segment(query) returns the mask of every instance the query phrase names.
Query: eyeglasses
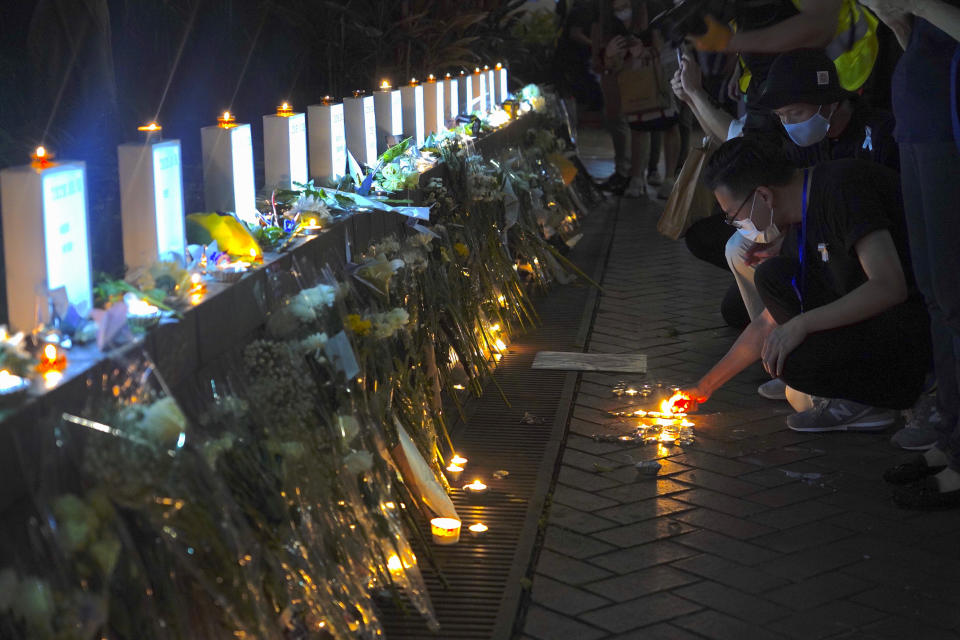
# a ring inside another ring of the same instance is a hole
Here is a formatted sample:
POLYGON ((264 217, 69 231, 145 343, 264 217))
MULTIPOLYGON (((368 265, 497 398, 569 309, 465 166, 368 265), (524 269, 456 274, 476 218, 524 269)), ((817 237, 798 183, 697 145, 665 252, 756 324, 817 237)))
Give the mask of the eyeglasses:
POLYGON ((755 190, 749 193, 743 201, 737 208, 733 213, 724 212, 725 215, 724 220, 725 224, 733 226, 734 223, 741 210, 754 194, 755 190))

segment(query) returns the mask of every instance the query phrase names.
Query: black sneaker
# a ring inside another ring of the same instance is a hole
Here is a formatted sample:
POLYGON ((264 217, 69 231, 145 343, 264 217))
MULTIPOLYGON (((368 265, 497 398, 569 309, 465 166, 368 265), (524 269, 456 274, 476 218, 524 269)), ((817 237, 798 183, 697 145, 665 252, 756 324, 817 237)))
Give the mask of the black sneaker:
POLYGON ((629 181, 629 176, 625 176, 615 172, 604 181, 597 186, 602 190, 617 195, 622 195, 629 181))

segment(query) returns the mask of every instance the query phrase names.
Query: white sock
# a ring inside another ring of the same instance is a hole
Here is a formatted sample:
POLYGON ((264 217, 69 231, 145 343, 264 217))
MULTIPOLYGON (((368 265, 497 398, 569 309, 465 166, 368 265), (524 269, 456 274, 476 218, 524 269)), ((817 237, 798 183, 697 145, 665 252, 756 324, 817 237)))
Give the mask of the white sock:
POLYGON ((934 446, 926 451, 923 455, 926 462, 927 466, 943 466, 948 464, 949 460, 946 454, 936 446, 934 446))
POLYGON ((960 490, 960 472, 948 467, 937 474, 935 477, 938 483, 940 492, 944 493, 952 491, 960 490))

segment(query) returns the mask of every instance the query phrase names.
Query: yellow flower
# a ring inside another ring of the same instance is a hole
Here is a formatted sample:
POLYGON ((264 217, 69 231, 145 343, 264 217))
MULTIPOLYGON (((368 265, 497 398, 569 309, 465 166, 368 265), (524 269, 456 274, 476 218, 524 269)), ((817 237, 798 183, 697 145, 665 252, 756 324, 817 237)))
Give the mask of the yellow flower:
POLYGON ((370 333, 372 326, 372 321, 363 318, 357 314, 348 314, 345 323, 347 329, 352 333, 359 336, 364 336, 370 333))
POLYGON ((469 248, 465 244, 461 242, 454 243, 454 249, 459 256, 463 257, 467 257, 469 254, 469 248))

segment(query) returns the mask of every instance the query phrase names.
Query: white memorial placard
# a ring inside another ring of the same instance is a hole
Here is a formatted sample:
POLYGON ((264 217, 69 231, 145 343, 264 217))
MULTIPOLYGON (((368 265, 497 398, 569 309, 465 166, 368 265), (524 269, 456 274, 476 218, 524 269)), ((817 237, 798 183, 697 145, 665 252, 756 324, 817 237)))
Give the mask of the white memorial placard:
POLYGON ((487 112, 487 79, 486 74, 482 72, 477 68, 470 78, 470 93, 469 97, 470 107, 467 113, 479 112, 481 116, 487 112))
POLYGON ((438 133, 442 132, 445 128, 444 97, 444 87, 443 83, 437 81, 435 77, 431 75, 423 86, 424 112, 425 131, 427 135, 438 133))
POLYGON ((47 320, 46 293, 64 286, 69 301, 83 315, 92 309, 92 296, 86 214, 85 167, 84 162, 66 162, 11 167, 0 171, 0 205, 3 211, 3 237, 5 256, 5 272, 9 324, 15 329, 31 331, 39 319, 47 320))
POLYGON ((306 115, 302 112, 295 112, 285 102, 275 114, 263 115, 264 159, 265 182, 268 186, 289 189, 296 183, 305 184, 308 180, 306 115))
POLYGON ((344 105, 340 103, 333 103, 325 100, 322 104, 308 106, 307 110, 309 138, 310 176, 320 184, 335 184, 347 173, 346 158, 346 139, 344 121, 344 105))
POLYGON ((225 211, 234 212, 238 218, 250 224, 256 224, 258 220, 256 207, 251 128, 249 124, 233 124, 228 121, 221 124, 201 128, 205 208, 211 211, 225 211))
POLYGON ((357 94, 352 97, 344 98, 344 117, 347 148, 356 160, 368 166, 375 166, 377 159, 377 129, 375 111, 374 96, 357 94))
POLYGON ((412 137, 417 149, 423 144, 425 137, 424 104, 424 88, 414 80, 411 84, 401 88, 402 120, 405 129, 403 138, 412 137))
POLYGON ((494 83, 496 95, 496 100, 497 104, 501 104, 509 98, 508 79, 507 70, 501 63, 497 63, 495 70, 495 79, 494 83))
POLYGON ((161 140, 158 135, 151 135, 145 143, 126 143, 118 146, 124 262, 129 268, 148 267, 167 254, 172 253, 181 259, 185 252, 185 233, 181 149, 180 140, 161 140))
POLYGON ((487 97, 487 110, 492 112, 499 102, 496 97, 495 84, 495 74, 494 70, 489 68, 489 66, 484 66, 484 73, 486 77, 487 97))
POLYGON ((469 115, 471 112, 469 106, 472 96, 472 87, 471 76, 466 75, 462 70, 460 74, 457 78, 458 106, 457 115, 469 115))
POLYGON ((378 156, 395 144, 399 143, 403 137, 402 101, 401 91, 390 88, 389 83, 374 92, 375 116, 377 131, 377 140, 378 156))
POLYGON ((444 111, 445 121, 453 121, 460 112, 460 105, 459 90, 460 84, 457 78, 454 78, 448 73, 444 79, 443 84, 443 90, 445 107, 444 111))

